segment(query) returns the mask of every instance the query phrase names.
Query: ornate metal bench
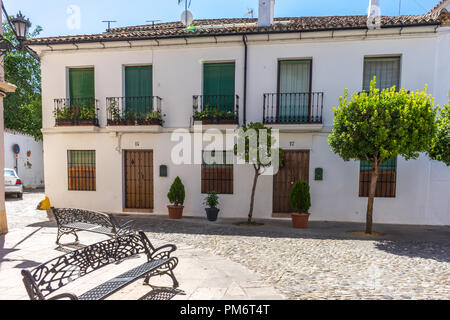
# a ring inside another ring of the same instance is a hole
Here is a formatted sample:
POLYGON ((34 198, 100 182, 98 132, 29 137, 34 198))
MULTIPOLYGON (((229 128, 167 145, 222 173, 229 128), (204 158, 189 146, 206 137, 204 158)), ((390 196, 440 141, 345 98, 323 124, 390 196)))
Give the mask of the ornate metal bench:
POLYGON ((172 278, 174 288, 179 286, 172 270, 178 265, 178 259, 169 255, 176 250, 176 246, 170 244, 155 249, 143 231, 100 242, 55 258, 32 269, 23 269, 22 273, 25 286, 31 300, 56 300, 60 299, 83 300, 103 300, 127 285, 141 278, 145 278, 144 284, 149 284, 150 277, 168 275, 172 278), (124 273, 98 286, 79 296, 71 293, 64 293, 48 297, 53 293, 69 283, 105 266, 115 263, 129 257, 135 256, 144 252, 147 256, 147 262, 124 273))
POLYGON ((109 214, 81 209, 65 208, 52 208, 52 211, 56 219, 58 230, 56 243, 58 244, 61 237, 66 234, 72 234, 76 237, 76 241, 78 241, 77 231, 86 231, 108 235, 113 238, 119 236, 134 232, 132 225, 133 221, 129 221, 123 225, 119 225, 115 218, 109 214))

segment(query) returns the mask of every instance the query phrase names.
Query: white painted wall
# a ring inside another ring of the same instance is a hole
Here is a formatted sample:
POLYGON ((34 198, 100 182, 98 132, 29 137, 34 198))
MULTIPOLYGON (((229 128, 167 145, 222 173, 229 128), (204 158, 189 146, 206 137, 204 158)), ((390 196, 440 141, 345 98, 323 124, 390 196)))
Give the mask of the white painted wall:
POLYGON ((20 147, 20 152, 17 159, 17 168, 16 170, 23 183, 24 187, 35 188, 44 186, 43 148, 43 141, 36 141, 31 135, 7 129, 5 129, 4 134, 5 154, 4 152, 5 164, 5 168, 16 168, 16 155, 13 151, 13 146, 17 143, 20 147), (28 156, 28 151, 31 154, 28 156))
MULTIPOLYGON (((231 43, 217 43, 213 42, 186 46, 183 40, 176 41, 177 45, 146 46, 139 48, 92 49, 45 52, 42 57, 44 148, 46 192, 54 206, 81 207, 119 213, 123 210, 122 179, 122 154, 118 148, 119 138, 105 128, 106 118, 105 101, 108 96, 123 96, 123 67, 127 65, 153 64, 154 94, 163 98, 163 113, 167 115, 163 133, 125 133, 120 140, 121 149, 154 149, 155 213, 167 214, 167 193, 174 178, 179 175, 186 187, 185 215, 204 215, 202 202, 205 195, 200 194, 200 165, 172 165, 169 154, 175 143, 170 141, 171 128, 189 127, 192 114, 192 95, 202 94, 202 62, 234 61, 236 65, 236 92, 241 98, 240 118, 242 122, 243 72, 244 47, 237 37, 231 43), (53 99, 66 96, 66 73, 67 67, 94 66, 96 93, 101 105, 100 121, 101 127, 98 132, 70 133, 54 127, 53 99), (97 192, 67 191, 67 149, 92 149, 97 151, 97 192), (168 165, 169 178, 159 178, 159 167, 162 163, 168 165)), ((265 35, 249 37, 247 121, 262 121, 263 94, 277 91, 277 60, 289 58, 313 58, 312 90, 325 92, 323 132, 295 133, 281 133, 280 145, 284 148, 311 150, 310 179, 312 200, 311 219, 337 221, 364 221, 367 198, 358 198, 359 166, 357 162, 345 162, 331 152, 326 138, 332 124, 332 110, 347 87, 351 93, 362 90, 364 55, 402 55, 401 86, 410 90, 422 90, 426 84, 438 103, 446 103, 450 80, 448 53, 450 49, 450 28, 441 28, 434 34, 434 28, 414 28, 428 33, 412 33, 406 28, 400 37, 399 29, 376 31, 380 35, 366 38, 364 32, 358 31, 335 33, 319 40, 325 33, 308 34, 302 38, 292 39, 295 35, 285 35, 291 39, 266 41, 265 35), (324 168, 324 181, 313 181, 315 167, 324 168)), ((392 199, 375 199, 375 222, 415 224, 450 225, 450 168, 421 156, 418 160, 406 161, 398 158, 397 183, 397 197, 392 199)), ((236 165, 234 173, 234 195, 220 195, 222 217, 245 217, 248 210, 253 171, 251 167, 236 165)), ((272 177, 261 177, 258 184, 254 215, 258 218, 270 218, 272 214, 272 177)))

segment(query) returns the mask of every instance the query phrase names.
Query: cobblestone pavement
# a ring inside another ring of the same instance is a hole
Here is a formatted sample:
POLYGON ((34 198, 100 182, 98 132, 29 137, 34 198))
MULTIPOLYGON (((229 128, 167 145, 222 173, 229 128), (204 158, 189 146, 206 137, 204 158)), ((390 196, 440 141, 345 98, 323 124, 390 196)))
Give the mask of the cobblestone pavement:
MULTIPOLYGON (((174 243, 186 250, 185 255, 189 259, 190 250, 198 250, 200 260, 203 252, 209 251, 208 261, 212 263, 216 259, 229 259, 251 271, 261 279, 269 289, 273 287, 290 299, 450 299, 450 227, 440 227, 391 225, 376 225, 375 230, 386 235, 373 238, 360 237, 349 235, 347 231, 363 230, 363 224, 320 222, 311 222, 307 230, 292 229, 289 220, 266 220, 264 226, 256 227, 240 227, 233 225, 234 219, 220 219, 216 222, 209 222, 204 218, 193 218, 185 217, 181 220, 168 220, 166 216, 127 215, 117 216, 121 220, 135 220, 137 226, 146 232, 153 241, 174 243)), ((40 220, 45 222, 48 218, 41 212, 39 216, 17 210, 15 201, 11 201, 6 203, 10 225, 17 227, 24 223, 24 216, 27 224, 40 220)), ((199 298, 211 297, 211 292, 205 287, 195 292, 199 298)), ((258 288, 252 289, 250 284, 244 291, 250 296, 258 296, 258 288)), ((229 276, 237 276, 238 268, 229 269, 229 276)), ((215 291, 215 295, 223 296, 223 292, 215 291)))
POLYGON ((184 218, 179 221, 171 221, 164 217, 138 218, 132 217, 140 222, 140 227, 149 233, 150 237, 172 242, 185 243, 197 248, 210 250, 213 254, 229 258, 258 273, 272 285, 290 299, 450 299, 450 227, 434 227, 378 225, 376 231, 385 232, 385 236, 368 239, 349 235, 346 231, 363 230, 363 224, 345 224, 318 222, 311 222, 309 230, 296 230, 290 227, 290 221, 271 220, 261 227, 240 227, 233 225, 231 220, 225 220, 214 223, 198 218, 184 218))

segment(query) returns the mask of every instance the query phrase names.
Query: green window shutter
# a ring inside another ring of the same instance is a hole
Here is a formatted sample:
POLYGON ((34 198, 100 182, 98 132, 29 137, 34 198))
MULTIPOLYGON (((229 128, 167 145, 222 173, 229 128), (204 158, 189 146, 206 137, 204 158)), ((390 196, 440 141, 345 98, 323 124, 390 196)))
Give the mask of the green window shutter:
POLYGON ((95 98, 94 70, 93 68, 88 68, 80 69, 69 69, 69 90, 70 98, 72 99, 95 98))
POLYGON ((235 63, 223 63, 221 64, 205 64, 204 66, 203 83, 204 107, 219 108, 219 110, 233 111, 234 107, 235 87, 235 63))
POLYGON ((278 111, 279 121, 282 123, 298 123, 307 122, 309 111, 309 94, 310 90, 311 68, 311 60, 298 60, 296 61, 280 61, 279 68, 279 78, 279 106, 278 111))
POLYGON ((370 82, 376 75, 377 88, 382 89, 390 88, 395 85, 398 90, 400 86, 400 57, 388 57, 386 58, 365 58, 364 63, 363 90, 369 91, 370 87, 370 82))
POLYGON ((125 93, 126 99, 125 103, 127 110, 134 112, 138 115, 144 115, 144 114, 152 111, 153 99, 152 66, 137 66, 135 67, 125 67, 125 93))

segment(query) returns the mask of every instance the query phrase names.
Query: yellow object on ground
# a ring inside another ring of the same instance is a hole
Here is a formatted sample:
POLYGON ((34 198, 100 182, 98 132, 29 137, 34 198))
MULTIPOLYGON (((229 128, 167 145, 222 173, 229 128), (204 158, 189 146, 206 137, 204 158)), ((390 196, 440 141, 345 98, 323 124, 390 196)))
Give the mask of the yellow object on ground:
POLYGON ((51 208, 50 203, 50 201, 48 197, 47 196, 44 198, 45 199, 41 201, 40 205, 40 209, 43 210, 49 210, 51 208))

